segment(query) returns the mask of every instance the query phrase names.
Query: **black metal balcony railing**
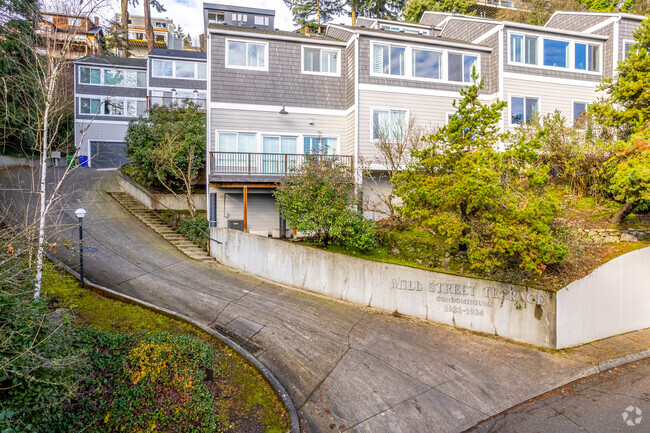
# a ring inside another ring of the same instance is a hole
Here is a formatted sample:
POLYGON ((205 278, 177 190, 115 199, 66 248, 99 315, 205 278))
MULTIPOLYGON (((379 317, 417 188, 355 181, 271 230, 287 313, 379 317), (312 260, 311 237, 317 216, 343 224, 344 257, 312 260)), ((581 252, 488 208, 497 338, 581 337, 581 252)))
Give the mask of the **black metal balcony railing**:
POLYGON ((177 107, 182 107, 190 105, 190 103, 196 105, 198 112, 205 113, 206 101, 205 99, 189 98, 176 97, 154 96, 148 96, 147 99, 147 107, 150 108, 156 105, 162 105, 170 107, 176 106, 177 107))
POLYGON ((254 153, 226 152, 211 152, 210 165, 210 174, 217 174, 262 175, 284 175, 290 173, 294 170, 299 167, 309 158, 317 158, 322 161, 327 161, 338 162, 348 167, 352 167, 353 157, 344 155, 294 154, 254 153))

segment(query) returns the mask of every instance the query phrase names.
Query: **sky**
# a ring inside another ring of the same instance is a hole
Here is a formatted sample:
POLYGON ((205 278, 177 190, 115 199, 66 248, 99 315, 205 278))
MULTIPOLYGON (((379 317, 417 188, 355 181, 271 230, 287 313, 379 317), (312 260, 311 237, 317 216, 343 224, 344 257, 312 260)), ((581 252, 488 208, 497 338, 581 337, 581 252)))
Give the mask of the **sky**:
MULTIPOLYGON (((191 35, 196 44, 198 35, 203 33, 202 8, 203 0, 161 0, 161 3, 166 7, 166 12, 159 13, 154 10, 152 12, 152 17, 166 17, 173 20, 175 27, 180 25, 185 32, 191 35)), ((294 30, 295 26, 292 21, 292 16, 290 11, 283 0, 214 0, 208 2, 212 3, 233 5, 275 10, 275 27, 281 30, 294 30)), ((142 0, 138 7, 130 7, 129 12, 136 15, 144 15, 144 11, 142 5, 142 0)), ((119 12, 120 4, 119 0, 111 0, 114 11, 111 18, 114 17, 114 12, 119 12)), ((351 20, 346 16, 342 16, 334 20, 338 23, 348 22, 351 20)))

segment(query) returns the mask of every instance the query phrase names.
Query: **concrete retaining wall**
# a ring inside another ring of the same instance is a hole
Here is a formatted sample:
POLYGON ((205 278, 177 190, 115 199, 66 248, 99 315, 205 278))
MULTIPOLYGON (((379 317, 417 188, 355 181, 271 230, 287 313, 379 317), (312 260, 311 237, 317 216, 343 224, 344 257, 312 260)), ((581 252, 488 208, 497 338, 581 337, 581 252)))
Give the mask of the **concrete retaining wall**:
POLYGON ((39 164, 39 160, 34 160, 26 158, 22 158, 7 156, 0 156, 0 167, 16 167, 31 166, 35 166, 39 164))
MULTIPOLYGON (((155 210, 163 210, 167 209, 178 210, 188 210, 187 204, 183 197, 177 198, 171 194, 159 194, 151 193, 127 180, 121 173, 118 177, 119 185, 127 192, 143 204, 147 208, 155 210)), ((197 210, 207 210, 207 198, 206 194, 193 194, 192 198, 194 205, 197 210)))
POLYGON ((500 336, 544 347, 555 347, 556 298, 554 293, 525 287, 428 271, 402 266, 364 260, 237 231, 220 228, 211 228, 211 237, 223 243, 211 243, 211 253, 219 262, 277 282, 335 298, 388 311, 500 336))
POLYGON ((573 346, 623 333, 650 327, 650 248, 643 248, 620 256, 602 265, 586 277, 571 283, 557 293, 557 348, 563 348, 573 346))

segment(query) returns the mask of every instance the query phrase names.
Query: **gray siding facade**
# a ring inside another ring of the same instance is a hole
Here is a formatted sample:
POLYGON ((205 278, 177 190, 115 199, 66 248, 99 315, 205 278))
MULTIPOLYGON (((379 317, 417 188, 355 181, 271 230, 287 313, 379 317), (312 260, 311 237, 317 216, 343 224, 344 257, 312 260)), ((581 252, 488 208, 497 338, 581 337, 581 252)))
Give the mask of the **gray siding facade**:
POLYGON ((356 71, 355 52, 356 42, 345 49, 344 54, 346 66, 345 73, 345 80, 346 102, 346 108, 352 107, 355 103, 356 93, 355 81, 356 71))
POLYGON ((444 26, 440 34, 443 37, 471 42, 498 26, 500 25, 500 23, 486 22, 472 21, 460 19, 450 19, 444 26))
POLYGON ((565 30, 576 31, 583 31, 608 19, 612 17, 605 15, 600 16, 596 15, 576 14, 575 13, 567 14, 558 13, 547 22, 545 26, 547 27, 565 30))
POLYGON ((99 115, 83 114, 80 113, 80 96, 96 96, 102 99, 123 98, 146 99, 147 95, 147 91, 146 87, 137 88, 131 87, 98 85, 94 84, 83 84, 79 83, 79 67, 115 68, 124 71, 139 71, 144 72, 147 68, 136 68, 120 66, 111 66, 103 64, 76 63, 74 68, 75 94, 74 102, 75 118, 81 120, 96 120, 116 122, 129 122, 132 118, 128 116, 116 116, 104 115, 102 110, 99 115))
POLYGON ((227 68, 225 64, 225 49, 226 39, 251 40, 245 36, 227 36, 211 33, 211 63, 209 70, 212 86, 209 99, 213 102, 270 105, 332 109, 346 109, 345 71, 347 70, 347 61, 344 55, 345 46, 320 45, 298 39, 294 41, 268 39, 266 40, 254 39, 254 41, 268 43, 268 71, 227 68), (341 61, 340 76, 313 75, 301 73, 302 45, 310 47, 335 48, 341 51, 341 61))
POLYGON ((371 42, 384 43, 394 43, 402 45, 406 44, 413 47, 418 47, 426 49, 443 49, 458 53, 479 55, 480 61, 481 72, 488 63, 488 53, 473 51, 466 49, 451 48, 443 45, 436 46, 399 41, 394 42, 383 39, 376 39, 362 35, 359 40, 359 82, 363 84, 369 84, 387 86, 404 87, 453 91, 457 92, 465 86, 461 83, 456 84, 451 82, 429 81, 422 81, 410 79, 384 77, 374 76, 370 74, 371 68, 371 42))
MULTIPOLYGON (((504 62, 504 72, 509 72, 534 76, 559 78, 580 81, 585 81, 598 82, 602 80, 603 74, 591 74, 576 72, 572 70, 563 68, 545 68, 533 66, 517 65, 509 64, 508 59, 509 31, 521 32, 542 37, 558 38, 567 39, 553 32, 544 32, 541 27, 539 31, 524 30, 514 27, 505 26, 503 33, 502 47, 504 62)), ((607 67, 606 63, 608 54, 611 59, 611 51, 608 51, 607 42, 599 39, 589 39, 587 35, 585 38, 572 37, 571 39, 582 42, 595 43, 603 43, 603 73, 607 73, 607 67)), ((543 60, 539 57, 538 62, 541 64, 543 60)))
POLYGON ((420 20, 420 24, 431 26, 437 26, 444 20, 450 16, 450 13, 436 12, 425 12, 420 20))

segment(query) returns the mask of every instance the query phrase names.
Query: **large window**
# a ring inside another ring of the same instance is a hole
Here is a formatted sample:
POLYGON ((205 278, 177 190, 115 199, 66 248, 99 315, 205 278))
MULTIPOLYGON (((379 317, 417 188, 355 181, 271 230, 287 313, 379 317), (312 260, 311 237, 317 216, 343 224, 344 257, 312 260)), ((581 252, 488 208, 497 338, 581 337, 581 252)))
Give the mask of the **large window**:
POLYGON ((632 41, 625 41, 623 42, 624 50, 624 58, 627 59, 630 55, 632 51, 634 42, 632 41))
POLYGON ((258 43, 235 41, 227 41, 226 66, 228 67, 263 70, 266 70, 267 66, 267 45, 258 43))
POLYGON ((140 87, 142 88, 146 87, 146 72, 142 71, 121 70, 100 68, 79 67, 79 82, 82 84, 90 84, 110 86, 140 87))
POLYGON ((103 107, 104 105, 104 113, 102 113, 106 115, 119 116, 124 116, 124 100, 120 99, 111 99, 104 102, 103 107))
POLYGON ((575 69, 582 70, 586 70, 594 72, 600 72, 600 47, 597 45, 584 44, 580 43, 575 43, 575 69))
POLYGON ((565 68, 569 67, 569 42, 550 39, 544 39, 543 41, 544 55, 543 63, 545 66, 560 67, 565 68))
POLYGON ((448 70, 448 77, 449 81, 464 82, 471 82, 471 77, 472 69, 476 68, 478 74, 478 57, 474 55, 468 55, 449 53, 448 58, 449 69, 448 70))
POLYGON ((297 137, 285 136, 268 136, 264 135, 262 141, 263 153, 282 154, 297 154, 297 137))
POLYGON ((303 47, 303 72, 312 73, 316 73, 334 75, 338 75, 339 67, 338 63, 340 58, 338 50, 331 50, 316 48, 303 47))
POLYGON ((412 54, 413 62, 412 60, 413 76, 415 77, 420 78, 441 79, 441 66, 442 52, 429 50, 413 49, 412 54))
POLYGON ((256 152, 256 134, 252 133, 224 132, 220 132, 218 135, 218 148, 220 152, 229 152, 252 153, 256 152))
POLYGON ((152 74, 155 77, 173 77, 173 61, 152 60, 152 65, 153 69, 152 74))
POLYGON ((304 154, 326 154, 333 155, 338 154, 338 140, 336 137, 312 136, 304 136, 304 146, 303 150, 304 154))
POLYGON ((373 72, 376 74, 389 75, 404 76, 406 63, 405 61, 406 49, 405 47, 394 46, 378 44, 374 44, 372 57, 373 61, 373 72))
POLYGON ((589 104, 585 102, 574 102, 573 105, 573 120, 575 124, 583 115, 586 111, 588 107, 589 104))
POLYGON ((144 115, 146 111, 146 100, 142 99, 120 98, 111 98, 103 100, 98 97, 81 97, 79 100, 79 114, 84 114, 108 116, 133 117, 144 115))
POLYGON ((393 142, 402 140, 406 132, 406 122, 407 112, 402 110, 394 110, 374 109, 372 112, 372 127, 373 139, 393 142))
POLYGON ((80 83, 87 84, 101 84, 101 69, 97 68, 92 68, 80 67, 80 83))
POLYGON ((97 98, 80 98, 80 114, 98 114, 100 110, 101 100, 97 98))
POLYGON ((190 79, 206 79, 206 65, 203 63, 166 60, 152 60, 152 76, 156 77, 190 79))
POLYGON ((539 111, 538 104, 538 98, 522 97, 516 97, 512 96, 510 105, 511 117, 511 124, 516 125, 524 123, 529 123, 539 111))
POLYGON ((537 57, 537 37, 517 34, 510 34, 510 61, 514 63, 522 63, 532 65, 537 65, 538 62, 537 57))
POLYGON ((124 80, 124 75, 121 71, 113 70, 104 70, 104 84, 109 85, 122 85, 124 80))
POLYGON ((255 25, 269 26, 270 24, 270 20, 268 16, 256 16, 255 15, 254 20, 255 25))

